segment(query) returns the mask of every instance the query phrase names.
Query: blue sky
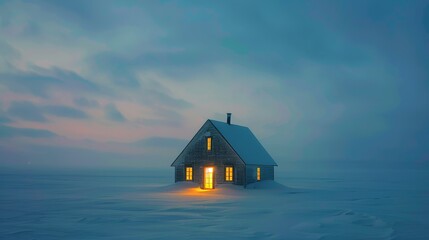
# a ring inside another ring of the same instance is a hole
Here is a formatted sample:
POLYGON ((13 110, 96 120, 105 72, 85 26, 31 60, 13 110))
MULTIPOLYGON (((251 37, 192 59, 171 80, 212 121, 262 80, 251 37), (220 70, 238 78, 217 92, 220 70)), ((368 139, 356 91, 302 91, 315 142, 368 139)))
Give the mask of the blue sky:
POLYGON ((295 161, 310 164, 327 162, 344 163, 376 163, 380 165, 404 163, 412 167, 428 167, 429 131, 429 2, 423 1, 128 1, 0 1, 0 166, 14 167, 167 167, 207 118, 226 120, 225 112, 233 112, 232 122, 250 127, 283 169, 295 161))

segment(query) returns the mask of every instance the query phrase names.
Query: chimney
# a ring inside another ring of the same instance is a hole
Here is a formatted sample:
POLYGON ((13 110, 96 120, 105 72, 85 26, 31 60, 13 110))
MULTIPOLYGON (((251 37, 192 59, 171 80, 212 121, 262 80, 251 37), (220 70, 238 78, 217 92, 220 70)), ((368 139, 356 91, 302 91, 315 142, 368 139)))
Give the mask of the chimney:
POLYGON ((231 123, 231 116, 232 114, 231 113, 227 113, 227 124, 230 125, 231 123))

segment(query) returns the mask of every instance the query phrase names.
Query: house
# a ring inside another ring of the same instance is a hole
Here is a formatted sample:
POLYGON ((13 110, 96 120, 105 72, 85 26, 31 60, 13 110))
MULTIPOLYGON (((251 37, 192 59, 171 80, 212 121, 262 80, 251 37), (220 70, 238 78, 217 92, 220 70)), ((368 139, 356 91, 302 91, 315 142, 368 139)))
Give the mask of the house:
POLYGON ((231 124, 231 114, 227 113, 227 123, 208 119, 203 125, 171 165, 175 168, 175 182, 184 181, 190 181, 198 183, 202 189, 212 189, 219 184, 233 184, 246 186, 247 184, 265 180, 274 180, 274 168, 277 164, 253 134, 249 128, 242 126, 231 124))

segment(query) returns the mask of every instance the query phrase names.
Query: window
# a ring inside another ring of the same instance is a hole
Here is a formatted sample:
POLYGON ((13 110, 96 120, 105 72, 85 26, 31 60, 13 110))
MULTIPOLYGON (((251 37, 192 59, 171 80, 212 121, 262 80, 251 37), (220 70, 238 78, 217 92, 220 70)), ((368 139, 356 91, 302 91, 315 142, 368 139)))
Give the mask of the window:
POLYGON ((258 167, 256 168, 257 176, 257 181, 260 181, 261 180, 261 176, 260 167, 258 167))
POLYGON ((191 167, 186 167, 186 181, 192 181, 193 179, 193 168, 191 167))
POLYGON ((225 170, 225 181, 233 181, 233 167, 226 167, 225 170))
POLYGON ((207 137, 207 151, 211 151, 212 147, 212 138, 211 137, 207 137))

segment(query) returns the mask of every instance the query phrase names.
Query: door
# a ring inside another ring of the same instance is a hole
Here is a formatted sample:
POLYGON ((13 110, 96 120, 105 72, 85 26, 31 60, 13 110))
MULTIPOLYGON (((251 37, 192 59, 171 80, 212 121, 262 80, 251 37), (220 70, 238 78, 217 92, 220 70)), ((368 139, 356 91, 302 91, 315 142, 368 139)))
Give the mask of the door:
POLYGON ((204 188, 207 189, 213 189, 214 187, 214 173, 214 168, 212 167, 205 167, 204 172, 204 188))

